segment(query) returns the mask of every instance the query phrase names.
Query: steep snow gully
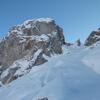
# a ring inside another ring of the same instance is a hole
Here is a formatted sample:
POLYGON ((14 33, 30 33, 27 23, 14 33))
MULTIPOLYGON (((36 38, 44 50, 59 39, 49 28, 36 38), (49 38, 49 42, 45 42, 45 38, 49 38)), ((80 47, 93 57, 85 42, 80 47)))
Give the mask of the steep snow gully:
MULTIPOLYGON (((47 58, 50 60, 44 64, 37 67, 38 66, 33 67, 33 68, 30 73, 29 73, 5 86, 2 86, 0 89, 0 100, 38 100, 38 98, 47 97, 48 99, 49 100, 100 100, 100 76, 97 71, 95 71, 93 67, 95 67, 95 66, 90 67, 91 63, 91 58, 95 63, 99 63, 98 66, 99 68, 100 63, 98 60, 100 57, 98 56, 100 53, 100 44, 97 45, 99 46, 93 46, 93 48, 89 47, 87 48, 83 46, 79 47, 71 47, 63 46, 63 54, 61 55, 56 55, 50 58, 47 58), (96 51, 98 51, 94 57, 90 56, 96 51), (88 61, 88 65, 87 63, 88 61)), ((97 64, 96 66, 97 69, 97 64)))

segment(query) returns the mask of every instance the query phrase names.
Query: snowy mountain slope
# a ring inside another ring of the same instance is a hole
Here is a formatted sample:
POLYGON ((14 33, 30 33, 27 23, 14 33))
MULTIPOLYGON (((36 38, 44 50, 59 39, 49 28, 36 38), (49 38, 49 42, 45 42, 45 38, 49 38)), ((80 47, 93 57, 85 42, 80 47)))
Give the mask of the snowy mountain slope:
POLYGON ((95 45, 93 49, 84 47, 78 47, 72 48, 74 47, 68 47, 64 46, 63 49, 64 51, 62 55, 55 55, 55 56, 51 58, 47 58, 50 60, 44 64, 37 67, 38 66, 33 67, 31 71, 28 74, 21 77, 9 84, 0 88, 0 100, 38 100, 38 98, 44 97, 48 97, 49 100, 100 100, 100 94, 99 96, 100 90, 100 76, 99 74, 95 72, 95 70, 90 67, 89 66, 93 65, 91 64, 91 60, 94 59, 95 63, 99 63, 95 66, 99 67, 100 63, 97 60, 100 53, 100 45, 99 45, 96 47, 95 45), (91 55, 96 51, 99 51, 94 55, 96 56, 91 57, 91 55), (87 59, 89 64, 86 63, 86 61, 87 59), (92 59, 90 60, 89 60, 90 58, 92 59))
POLYGON ((92 48, 88 50, 91 52, 87 52, 89 53, 83 58, 83 62, 88 66, 93 69, 96 73, 100 74, 100 41, 90 47, 88 48, 92 48), (92 49, 92 50, 91 51, 91 49, 92 49))

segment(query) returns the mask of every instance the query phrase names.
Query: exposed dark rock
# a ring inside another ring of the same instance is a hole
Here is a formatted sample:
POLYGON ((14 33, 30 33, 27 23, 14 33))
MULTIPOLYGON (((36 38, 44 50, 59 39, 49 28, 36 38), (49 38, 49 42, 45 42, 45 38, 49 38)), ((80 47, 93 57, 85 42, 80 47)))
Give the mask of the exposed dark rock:
POLYGON ((81 45, 81 42, 79 38, 76 42, 78 47, 79 46, 81 45))
POLYGON ((48 100, 48 98, 46 97, 40 97, 42 98, 38 98, 38 100, 48 100))
POLYGON ((87 38, 85 42, 85 46, 89 46, 99 41, 100 41, 100 29, 97 30, 99 31, 95 31, 91 32, 91 33, 88 38, 87 38))

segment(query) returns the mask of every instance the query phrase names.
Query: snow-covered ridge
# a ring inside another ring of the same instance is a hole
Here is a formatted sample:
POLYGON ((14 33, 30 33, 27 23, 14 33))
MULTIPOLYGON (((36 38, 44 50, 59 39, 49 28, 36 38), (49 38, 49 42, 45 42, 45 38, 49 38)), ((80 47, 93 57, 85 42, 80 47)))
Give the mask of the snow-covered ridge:
POLYGON ((23 28, 28 28, 26 29, 31 28, 35 28, 39 31, 38 27, 36 25, 37 22, 43 23, 42 22, 46 23, 55 22, 54 19, 50 18, 39 18, 37 19, 33 19, 24 21, 22 24, 13 26, 10 30, 10 32, 8 32, 7 36, 11 35, 10 34, 11 31, 13 33, 14 32, 20 35, 23 35, 23 31, 22 33, 23 28))
POLYGON ((48 23, 54 21, 54 19, 50 18, 37 18, 39 19, 34 19, 28 20, 23 23, 25 25, 32 21, 34 22, 38 22, 36 21, 40 22, 44 22, 48 23))
POLYGON ((7 37, 9 37, 9 35, 14 34, 16 34, 18 38, 19 36, 21 38, 20 43, 25 42, 26 38, 30 38, 34 40, 41 41, 46 41, 50 38, 47 36, 56 36, 57 33, 56 30, 51 32, 52 33, 47 33, 48 35, 41 33, 40 28, 39 30, 39 26, 38 28, 36 24, 38 22, 43 23, 47 23, 54 22, 55 24, 54 19, 48 18, 39 18, 37 19, 27 20, 22 23, 23 24, 13 26, 9 32, 8 31, 7 37), (28 30, 29 28, 30 32, 35 29, 35 31, 36 31, 42 35, 35 35, 37 34, 31 35, 26 35, 28 34, 24 32, 24 30, 28 30))

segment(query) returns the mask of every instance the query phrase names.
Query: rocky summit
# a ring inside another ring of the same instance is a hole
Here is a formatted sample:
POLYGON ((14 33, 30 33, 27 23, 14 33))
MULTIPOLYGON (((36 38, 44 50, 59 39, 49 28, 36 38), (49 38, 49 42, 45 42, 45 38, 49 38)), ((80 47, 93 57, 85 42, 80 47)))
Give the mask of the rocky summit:
POLYGON ((39 19, 28 20, 23 23, 24 24, 14 26, 11 28, 7 35, 0 43, 0 72, 1 76, 0 79, 4 85, 19 77, 20 76, 25 75, 23 74, 28 73, 33 66, 37 66, 42 64, 46 62, 47 62, 47 57, 50 57, 55 54, 61 54, 62 52, 62 46, 65 42, 64 36, 63 33, 63 29, 59 26, 57 25, 53 19, 47 18, 41 18, 39 19), (23 66, 22 63, 22 62, 24 62, 23 66))

